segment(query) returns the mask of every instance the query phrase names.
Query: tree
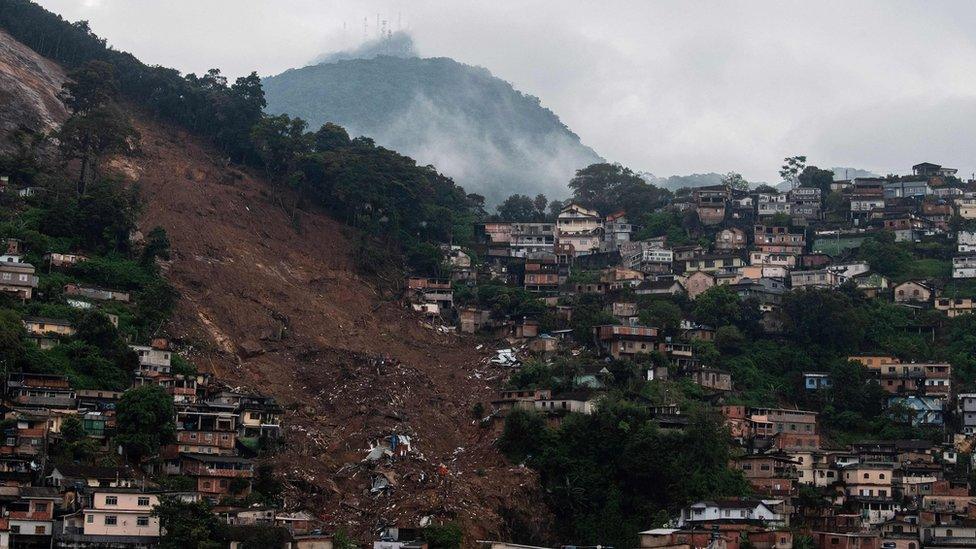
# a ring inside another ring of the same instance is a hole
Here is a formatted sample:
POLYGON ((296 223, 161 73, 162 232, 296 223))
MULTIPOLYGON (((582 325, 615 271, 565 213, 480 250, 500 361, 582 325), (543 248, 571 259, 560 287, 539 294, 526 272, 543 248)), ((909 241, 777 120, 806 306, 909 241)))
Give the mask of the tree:
POLYGON ((460 549, 463 539, 463 533, 460 526, 456 523, 453 522, 441 525, 433 525, 429 526, 424 529, 424 538, 428 543, 430 549, 460 549))
POLYGON ((307 123, 299 118, 292 118, 287 115, 265 117, 251 129, 251 139, 257 153, 269 176, 274 179, 280 179, 293 171, 300 156, 312 150, 311 134, 306 135, 307 123))
POLYGON ((536 211, 536 217, 541 220, 545 217, 546 208, 548 203, 548 199, 544 196, 546 195, 540 193, 533 199, 533 203, 536 211))
POLYGON ((797 179, 800 185, 806 187, 812 187, 821 189, 821 197, 826 197, 831 191, 830 187, 833 182, 834 172, 830 170, 824 170, 814 166, 806 166, 798 176, 797 179))
POLYGON ((165 230, 161 227, 157 226, 152 229, 147 235, 141 258, 144 265, 151 265, 157 257, 167 260, 170 258, 170 242, 165 230))
POLYGON ((351 142, 347 131, 341 126, 330 122, 323 125, 315 134, 315 149, 320 152, 332 151, 349 146, 351 142))
POLYGON ((161 537, 159 547, 163 549, 215 549, 223 546, 217 541, 220 524, 208 503, 204 500, 193 502, 184 502, 174 497, 163 497, 158 505, 152 509, 151 514, 159 518, 161 529, 164 533, 161 537))
POLYGON ((139 459, 158 453, 160 446, 174 440, 175 430, 173 400, 162 387, 154 384, 130 389, 123 394, 119 402, 117 412, 117 433, 116 440, 131 458, 139 459))
POLYGON ((794 156, 785 158, 779 173, 784 182, 789 183, 791 188, 797 186, 799 174, 804 171, 806 160, 807 160, 806 156, 794 156))
POLYGON ((662 332, 673 335, 677 333, 683 316, 681 308, 671 301, 662 299, 655 299, 644 308, 639 311, 639 319, 642 325, 658 327, 662 332))
POLYGON ((72 113, 57 134, 60 149, 67 158, 80 160, 80 166, 77 187, 78 195, 84 195, 88 183, 97 177, 99 159, 112 154, 128 154, 131 150, 130 141, 138 138, 138 134, 132 127, 127 118, 115 104, 118 88, 113 65, 100 61, 90 61, 80 68, 68 74, 69 78, 62 87, 61 97, 72 113))
POLYGON ((578 170, 569 185, 573 191, 575 200, 584 206, 595 209, 602 213, 611 213, 622 209, 630 215, 653 210, 664 204, 670 193, 646 182, 637 174, 619 164, 597 163, 578 170))
POLYGON ((725 285, 711 287, 696 297, 692 310, 693 317, 700 323, 715 327, 719 327, 737 323, 741 316, 741 301, 737 293, 731 288, 725 285))
POLYGON ((24 326, 19 315, 14 311, 10 309, 0 309, 0 367, 3 371, 1 373, 5 374, 9 372, 15 361, 21 357, 24 351, 23 342, 25 334, 24 326))
POLYGON ((549 202, 549 218, 554 221, 558 216, 562 209, 564 205, 563 201, 554 200, 549 202))
POLYGON ((112 154, 130 154, 134 148, 129 144, 140 137, 121 110, 112 103, 91 111, 74 114, 65 121, 57 135, 60 149, 66 158, 80 160, 80 166, 77 184, 77 193, 80 197, 85 194, 87 185, 98 177, 98 167, 101 159, 112 154))
POLYGON ((749 184, 742 175, 736 172, 728 172, 722 179, 723 184, 725 184, 736 190, 749 190, 749 184))
POLYGON ((81 420, 74 416, 65 416, 62 422, 60 432, 63 440, 68 443, 73 443, 83 439, 87 436, 81 420))
POLYGON ((504 221, 519 222, 531 222, 538 219, 538 212, 535 201, 527 195, 515 194, 510 196, 497 207, 498 216, 504 221))
POLYGON ((801 289, 785 294, 782 310, 788 318, 786 329, 792 340, 801 345, 806 345, 811 353, 833 352, 837 354, 855 352, 864 336, 864 327, 869 323, 854 307, 850 296, 838 291, 819 289, 801 289))
POLYGON ((115 69, 112 64, 97 60, 88 62, 78 69, 69 72, 68 78, 62 86, 62 90, 60 96, 65 105, 72 113, 83 114, 91 112, 114 102, 118 93, 118 85, 115 75, 115 69))

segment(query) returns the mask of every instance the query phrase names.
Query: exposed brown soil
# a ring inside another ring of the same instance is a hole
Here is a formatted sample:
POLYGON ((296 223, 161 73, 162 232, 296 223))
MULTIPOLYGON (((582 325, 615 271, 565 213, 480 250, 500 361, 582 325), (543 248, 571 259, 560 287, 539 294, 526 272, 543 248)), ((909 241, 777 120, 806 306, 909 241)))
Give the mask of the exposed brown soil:
POLYGON ((487 363, 488 350, 476 350, 477 340, 430 330, 400 303, 380 296, 371 284, 356 273, 349 229, 324 215, 306 212, 297 231, 283 210, 269 198, 269 185, 251 174, 222 166, 212 153, 183 132, 138 119, 144 156, 115 163, 139 182, 147 205, 141 223, 145 231, 159 224, 167 230, 174 254, 166 275, 183 296, 168 331, 176 338, 193 346, 196 364, 223 380, 253 387, 277 397, 288 407, 288 443, 275 461, 292 483, 294 501, 314 502, 313 509, 335 524, 366 534, 382 523, 414 526, 424 517, 462 522, 471 538, 501 534, 497 510, 508 505, 539 515, 536 479, 529 470, 507 463, 493 446, 497 429, 480 427, 470 411, 478 401, 488 405, 507 372, 487 363), (390 464, 361 464, 372 442, 394 433, 411 437, 411 451, 390 464), (382 495, 369 493, 378 469, 395 485, 382 495))
MULTIPOLYGON (((298 230, 270 197, 271 186, 258 175, 226 164, 212 149, 182 131, 153 121, 132 108, 130 113, 141 136, 141 155, 112 161, 111 168, 140 185, 145 205, 140 228, 165 227, 172 244, 172 258, 163 269, 181 296, 173 320, 161 329, 185 347, 200 370, 232 385, 253 388, 276 397, 286 406, 286 443, 272 461, 286 481, 287 504, 295 509, 301 506, 365 541, 382 525, 417 526, 425 516, 434 522, 456 520, 464 526, 467 545, 485 537, 504 536, 499 508, 516 508, 536 522, 546 522, 536 479, 531 471, 508 463, 493 446, 498 427, 482 428, 471 414, 474 404, 490 402, 506 373, 487 363, 488 350, 476 350, 477 341, 428 329, 400 303, 380 295, 375 286, 356 273, 354 236, 349 229, 322 213, 304 212, 298 230), (375 463, 363 462, 372 443, 394 433, 410 436, 410 451, 375 463), (390 487, 377 494, 369 490, 380 475, 390 487)), ((57 97, 64 71, 0 32, 0 98, 11 98, 0 109, 0 138, 21 122, 49 130, 67 116, 57 97)))

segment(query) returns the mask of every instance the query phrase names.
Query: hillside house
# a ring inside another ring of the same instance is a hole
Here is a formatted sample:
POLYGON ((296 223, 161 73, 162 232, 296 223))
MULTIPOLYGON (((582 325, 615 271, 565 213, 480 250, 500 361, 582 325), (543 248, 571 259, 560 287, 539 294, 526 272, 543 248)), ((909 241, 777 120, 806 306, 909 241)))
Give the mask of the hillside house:
POLYGON ((791 205, 787 193, 758 193, 756 196, 756 214, 760 219, 771 217, 778 214, 790 215, 791 211, 791 205))
POLYGON ((67 253, 51 252, 44 255, 43 258, 50 266, 55 268, 72 266, 88 259, 86 255, 67 253))
POLYGON ((835 288, 841 285, 843 281, 841 275, 826 269, 821 270, 805 271, 793 271, 791 274, 791 285, 794 289, 801 288, 835 288))
POLYGON ((552 414, 578 413, 586 415, 590 415, 595 413, 601 394, 588 391, 574 391, 557 395, 543 396, 534 400, 534 406, 538 410, 552 414))
POLYGON ((480 309, 473 307, 463 307, 458 310, 460 331, 463 333, 473 334, 479 331, 484 327, 488 326, 491 322, 490 311, 486 309, 480 309))
POLYGON ((61 547, 142 547, 154 545, 160 536, 160 519, 152 515, 153 508, 159 505, 159 495, 152 493, 143 492, 133 488, 103 488, 92 493, 91 503, 78 513, 65 517, 63 530, 55 534, 56 543, 61 547))
POLYGON ((60 337, 71 337, 77 332, 70 322, 64 320, 38 317, 24 317, 23 322, 24 326, 28 334, 28 339, 35 342, 41 349, 49 349, 58 344, 60 337))
POLYGON ((906 198, 921 198, 932 193, 931 189, 926 179, 920 180, 904 180, 890 181, 883 184, 883 195, 885 199, 906 198))
POLYGON ((923 426, 942 427, 945 423, 945 399, 936 397, 911 395, 906 396, 890 396, 888 402, 889 407, 895 406, 902 407, 909 411, 911 423, 916 426, 923 426))
POLYGON ((962 197, 954 199, 954 201, 958 215, 962 218, 968 220, 976 219, 976 198, 969 198, 962 197))
POLYGON ((775 278, 765 277, 758 278, 743 278, 736 283, 730 286, 737 294, 742 299, 755 298, 759 303, 760 310, 765 311, 770 311, 780 306, 784 296, 788 290, 784 282, 775 278))
POLYGON ((658 339, 659 332, 657 328, 641 326, 602 325, 594 327, 594 338, 602 352, 611 356, 616 359, 627 358, 632 358, 637 355, 653 353, 656 348, 655 344, 658 339))
POLYGON ((972 254, 961 255, 953 257, 952 262, 952 277, 955 279, 972 278, 976 278, 976 253, 972 254))
POLYGON ((720 230, 716 235, 714 245, 715 251, 734 251, 744 249, 748 244, 746 233, 742 229, 735 227, 731 227, 720 230))
POLYGON ((795 221, 805 222, 819 220, 822 216, 822 211, 821 207, 822 199, 822 192, 820 188, 814 187, 806 187, 803 186, 792 189, 788 194, 788 199, 790 203, 790 213, 795 221))
POLYGON ((767 497, 788 498, 795 496, 797 480, 799 475, 796 461, 784 453, 777 452, 764 454, 749 454, 731 459, 729 465, 731 469, 740 471, 752 487, 755 492, 767 497))
POLYGON ((528 257, 538 254, 551 254, 555 252, 556 233, 555 224, 546 222, 512 223, 510 237, 510 256, 522 258, 528 257))
POLYGON ((133 475, 127 468, 103 467, 73 464, 56 464, 47 478, 53 486, 60 487, 74 486, 79 484, 92 488, 114 488, 131 487, 134 483, 133 475))
POLYGON ((828 373, 810 372, 804 372, 803 377, 804 389, 810 391, 814 391, 822 389, 829 389, 832 385, 831 379, 828 373))
POLYGON ((741 257, 733 255, 713 255, 709 254, 688 259, 683 261, 683 272, 701 271, 710 273, 727 272, 734 272, 734 270, 743 266, 744 262, 741 257))
POLYGON ((679 295, 685 293, 685 289, 680 282, 672 278, 663 278, 656 280, 646 279, 639 285, 635 288, 634 293, 638 295, 679 295))
POLYGON ((621 265, 626 268, 639 270, 645 273, 671 273, 675 253, 669 249, 665 249, 659 242, 649 241, 631 241, 620 243, 619 252, 621 256, 621 265))
POLYGON ((139 365, 138 373, 142 375, 165 374, 171 374, 171 368, 172 352, 168 349, 168 344, 162 342, 158 342, 149 346, 143 345, 130 345, 129 347, 138 355, 139 365))
POLYGON ((566 274, 563 266, 559 264, 554 256, 550 257, 527 259, 525 265, 524 282, 524 286, 527 291, 549 293, 557 291, 560 284, 566 281, 566 274))
POLYGON ((604 233, 603 218, 594 210, 589 209, 575 203, 570 203, 563 208, 557 217, 557 224, 556 240, 560 244, 571 246, 573 256, 587 255, 599 251, 604 233))
POLYGON ((700 368, 689 371, 687 376, 696 384, 707 389, 723 392, 728 392, 732 390, 732 378, 731 373, 711 368, 700 368))
POLYGON ((762 501, 744 498, 732 498, 698 502, 682 509, 678 522, 678 527, 705 527, 709 524, 722 522, 729 523, 782 523, 786 518, 775 512, 762 501))
POLYGON ((95 300, 104 301, 112 300, 126 302, 130 301, 130 294, 126 292, 72 283, 64 285, 64 293, 68 295, 84 297, 95 300))
POLYGON ((935 300, 934 305, 935 309, 946 313, 950 319, 963 314, 972 314, 976 309, 975 301, 971 298, 950 298, 940 297, 935 300))
POLYGON ((73 410, 77 408, 77 396, 70 384, 67 377, 53 374, 14 372, 8 375, 6 382, 6 398, 15 406, 24 408, 73 410))
POLYGON ((956 234, 957 251, 962 254, 976 253, 976 231, 959 230, 956 234))
POLYGON ((409 277, 406 282, 406 296, 409 301, 414 304, 431 306, 427 310, 436 315, 450 314, 453 309, 453 288, 449 280, 420 277, 409 277))
POLYGON ((963 434, 970 435, 976 434, 976 393, 963 393, 958 395, 958 412, 963 434))
POLYGON ((35 267, 29 263, 23 262, 19 255, 8 254, 0 257, 0 291, 11 294, 20 299, 25 300, 31 299, 34 290, 37 286, 39 279, 35 274, 35 267))
POLYGON ((947 168, 937 164, 927 162, 923 162, 912 166, 912 171, 915 176, 932 177, 938 176, 941 177, 955 176, 958 170, 954 168, 947 168))
POLYGON ((804 232, 792 232, 789 226, 773 226, 758 224, 754 226, 754 244, 759 251, 771 253, 786 253, 798 255, 804 252, 806 247, 806 240, 804 232))
POLYGON ((604 242, 600 249, 604 251, 613 251, 618 249, 622 243, 629 241, 632 230, 632 225, 628 222, 625 211, 619 211, 606 216, 604 223, 604 242))
POLYGON ((700 222, 704 225, 716 225, 724 221, 726 214, 726 209, 731 197, 731 188, 727 185, 715 185, 711 186, 704 186, 695 188, 692 192, 692 196, 700 222))
POLYGON ((752 251, 749 256, 750 265, 757 266, 775 266, 782 267, 786 269, 792 269, 796 267, 797 263, 797 257, 795 254, 782 252, 774 252, 752 251))
POLYGON ((49 487, 42 487, 30 486, 19 488, 19 498, 14 502, 7 504, 5 514, 10 534, 10 547, 50 547, 53 532, 55 507, 61 499, 57 490, 49 487))
POLYGON ((936 296, 936 292, 935 288, 925 281, 908 281, 895 285, 893 289, 895 303, 929 303, 936 296))
POLYGON ((711 273, 703 271, 694 271, 679 280, 685 291, 689 299, 693 299, 710 288, 716 285, 716 281, 715 276, 711 273))

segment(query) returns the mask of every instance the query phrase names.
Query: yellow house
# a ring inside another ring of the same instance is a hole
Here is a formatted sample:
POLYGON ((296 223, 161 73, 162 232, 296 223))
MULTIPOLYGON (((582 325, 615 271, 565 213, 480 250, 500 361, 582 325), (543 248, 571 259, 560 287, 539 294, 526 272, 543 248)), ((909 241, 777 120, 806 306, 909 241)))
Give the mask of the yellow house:
POLYGON ((69 322, 62 320, 48 318, 34 317, 28 317, 23 320, 24 326, 30 335, 35 336, 40 336, 53 334, 59 336, 71 336, 75 334, 76 330, 69 322))

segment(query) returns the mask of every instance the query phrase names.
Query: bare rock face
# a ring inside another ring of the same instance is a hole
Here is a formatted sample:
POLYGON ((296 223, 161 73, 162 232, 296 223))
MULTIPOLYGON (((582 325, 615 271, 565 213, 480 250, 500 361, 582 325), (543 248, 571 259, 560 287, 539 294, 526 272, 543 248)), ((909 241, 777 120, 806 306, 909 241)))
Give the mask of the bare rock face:
POLYGON ((11 147, 7 137, 19 127, 25 127, 35 131, 49 131, 55 129, 67 118, 68 114, 58 95, 66 76, 60 66, 38 54, 14 39, 4 31, 0 30, 0 151, 7 151, 11 147))

